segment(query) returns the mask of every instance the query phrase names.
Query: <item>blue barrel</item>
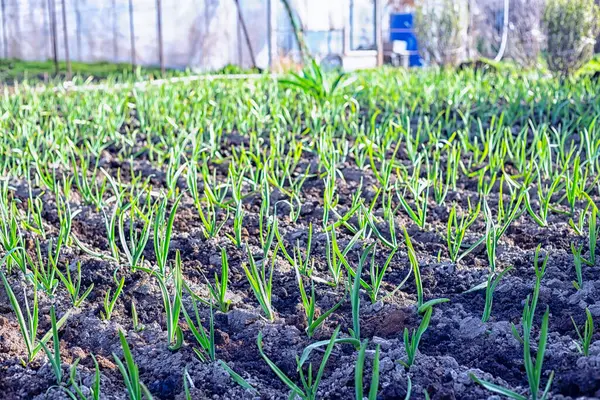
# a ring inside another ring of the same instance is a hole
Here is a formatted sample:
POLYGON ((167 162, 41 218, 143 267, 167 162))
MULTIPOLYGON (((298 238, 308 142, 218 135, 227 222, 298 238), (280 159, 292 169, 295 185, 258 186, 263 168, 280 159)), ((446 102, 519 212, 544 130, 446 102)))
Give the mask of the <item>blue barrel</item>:
POLYGON ((418 53, 418 45, 416 36, 413 27, 413 13, 392 13, 390 16, 390 41, 403 41, 407 42, 407 50, 411 53, 409 57, 409 66, 422 66, 421 56, 418 53))

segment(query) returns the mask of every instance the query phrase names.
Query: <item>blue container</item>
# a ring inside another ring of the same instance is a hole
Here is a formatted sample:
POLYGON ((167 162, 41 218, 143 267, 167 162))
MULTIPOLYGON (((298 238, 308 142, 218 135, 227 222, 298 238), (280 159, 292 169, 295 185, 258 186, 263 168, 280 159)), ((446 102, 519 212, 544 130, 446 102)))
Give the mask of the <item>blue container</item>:
POLYGON ((392 13, 390 16, 390 41, 403 41, 407 42, 407 50, 412 53, 409 57, 409 66, 422 66, 422 61, 420 56, 418 53, 418 43, 413 28, 413 14, 409 13, 392 13))

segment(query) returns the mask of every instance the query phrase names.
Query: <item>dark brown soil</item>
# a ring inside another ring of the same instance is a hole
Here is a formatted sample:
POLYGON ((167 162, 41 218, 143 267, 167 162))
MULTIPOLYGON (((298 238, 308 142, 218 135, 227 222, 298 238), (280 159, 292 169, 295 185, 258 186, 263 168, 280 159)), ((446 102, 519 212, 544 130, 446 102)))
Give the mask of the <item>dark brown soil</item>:
MULTIPOLYGON (((409 373, 397 361, 406 358, 401 334, 405 328, 416 328, 421 320, 415 309, 415 286, 412 277, 392 298, 372 304, 364 292, 361 305, 362 336, 370 339, 369 361, 373 356, 374 344, 381 344, 380 399, 404 399, 408 376, 412 376, 413 399, 423 399, 425 389, 433 399, 483 399, 491 393, 471 382, 467 373, 474 372, 486 379, 523 391, 528 387, 522 360, 522 347, 511 334, 510 323, 519 324, 525 297, 533 292, 533 256, 538 243, 549 257, 547 272, 543 280, 535 326, 539 326, 542 310, 550 306, 550 333, 544 371, 554 370, 553 398, 600 398, 600 337, 596 332, 589 357, 579 356, 572 341, 576 338, 570 317, 582 325, 587 307, 600 319, 600 274, 597 267, 584 268, 584 287, 578 292, 571 284, 575 277, 569 245, 580 240, 568 226, 567 217, 553 213, 548 229, 537 226, 523 213, 502 238, 498 251, 499 268, 516 267, 497 287, 490 321, 482 324, 483 292, 463 293, 486 279, 487 259, 483 245, 455 266, 447 257, 444 235, 449 209, 431 203, 426 229, 417 228, 401 210, 396 217, 398 232, 405 226, 411 236, 421 267, 426 299, 446 297, 452 301, 435 307, 430 327, 423 337, 416 362, 409 373)), ((130 274, 122 267, 117 274, 126 276, 124 292, 109 323, 99 319, 105 291, 115 287, 113 276, 117 264, 92 258, 73 245, 62 252, 61 268, 81 262, 84 288, 93 283, 94 290, 82 307, 73 311, 60 335, 65 372, 76 358, 81 358, 79 371, 85 385, 90 385, 93 372, 92 352, 101 364, 103 399, 122 399, 128 396, 111 353, 122 354, 117 330, 125 330, 143 381, 157 399, 183 399, 182 375, 186 368, 194 383, 193 398, 254 398, 252 394, 235 384, 217 363, 200 363, 192 350, 193 339, 185 328, 186 345, 176 352, 167 349, 165 318, 160 291, 154 279, 141 272, 130 274), (137 333, 133 328, 130 309, 133 300, 145 329, 137 333)), ((288 391, 260 356, 255 342, 259 331, 263 333, 265 353, 289 376, 297 377, 295 359, 310 342, 329 338, 336 326, 341 325, 344 336, 352 326, 351 308, 348 301, 309 339, 304 331, 306 324, 293 269, 281 255, 277 258, 273 302, 278 317, 274 323, 265 322, 240 265, 247 260, 246 250, 235 248, 225 234, 232 234, 232 220, 228 221, 218 239, 206 240, 202 234, 199 218, 187 193, 178 209, 170 255, 181 250, 185 279, 201 296, 208 296, 203 276, 212 277, 220 268, 220 248, 226 248, 231 269, 229 289, 233 308, 227 313, 215 313, 217 356, 257 388, 262 399, 287 398, 288 391)), ((5 292, 0 290, 0 398, 4 399, 66 399, 63 390, 53 387, 54 375, 41 354, 27 367, 20 362, 27 354, 5 292)), ((323 183, 315 177, 305 182, 302 215, 294 224, 280 208, 280 226, 286 243, 306 242, 309 222, 314 223, 313 254, 317 275, 326 277, 325 240, 320 226, 323 183)), ((354 365, 357 352, 349 346, 338 346, 330 358, 321 386, 320 399, 351 399, 354 395, 354 365)), ((108 252, 103 218, 96 210, 79 202, 76 192, 70 207, 83 210, 73 222, 73 232, 87 246, 99 252, 108 252)), ((340 168, 347 181, 339 183, 342 207, 346 206, 361 177, 365 188, 376 183, 370 172, 348 165, 340 168)), ((259 196, 245 199, 244 239, 253 253, 260 253, 257 232, 259 196)), ((62 285, 53 299, 40 295, 40 333, 49 330, 49 306, 55 303, 61 317, 71 306, 62 285)), ((402 245, 385 277, 384 292, 391 291, 409 272, 407 253, 402 245)), ((343 287, 333 288, 324 284, 316 284, 317 305, 324 311, 346 296, 343 287)), ((134 172, 151 177, 154 187, 164 185, 163 174, 142 157, 133 163, 134 172)), ((476 197, 475 181, 463 180, 458 193, 451 192, 448 197, 465 205, 468 197, 476 197)), ((53 234, 58 226, 53 196, 44 195, 44 217, 53 234)), ((106 150, 100 165, 115 175, 121 165, 115 156, 118 149, 106 150)), ((23 282, 14 274, 9 279, 19 299, 23 300, 23 282)), ((27 191, 22 182, 14 181, 14 196, 26 201, 27 191)), ((482 220, 472 227, 467 242, 473 242, 484 229, 482 220)), ((355 266, 364 243, 358 243, 348 256, 355 266)), ((240 145, 240 137, 232 135, 223 141, 225 153, 230 145, 240 145)), ((155 262, 151 239, 144 254, 147 263, 155 262)), ((377 262, 384 262, 390 251, 378 245, 377 262)), ((299 170, 314 162, 312 154, 305 154, 299 170)), ((352 234, 342 231, 337 235, 344 246, 352 234)), ((496 193, 487 200, 492 206, 498 202, 496 193)), ((283 195, 274 191, 271 205, 283 195)), ((214 166, 221 174, 226 173, 226 166, 214 166)), ((202 308, 202 316, 208 318, 208 309, 202 308)), ((370 379, 370 360, 365 378, 370 379)))

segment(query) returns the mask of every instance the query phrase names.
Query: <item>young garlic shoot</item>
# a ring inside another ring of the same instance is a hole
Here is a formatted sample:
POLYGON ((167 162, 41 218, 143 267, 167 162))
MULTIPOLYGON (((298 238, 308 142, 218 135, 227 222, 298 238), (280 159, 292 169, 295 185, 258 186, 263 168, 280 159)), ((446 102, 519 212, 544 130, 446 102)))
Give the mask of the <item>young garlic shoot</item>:
POLYGON ((122 277, 118 284, 118 285, 115 291, 111 297, 111 287, 106 291, 103 303, 103 311, 100 312, 101 318, 106 321, 110 320, 118 299, 123 289, 125 282, 125 277, 122 277))
POLYGON ((586 262, 582 255, 583 245, 576 247, 574 243, 571 243, 571 251, 573 255, 573 260, 576 278, 576 281, 572 282, 573 286, 578 290, 582 289, 583 283, 583 264, 586 262))
MULTIPOLYGON (((368 339, 365 339, 360 346, 359 352, 355 366, 355 399, 364 399, 364 386, 363 381, 365 356, 368 343, 368 339)), ((376 400, 379 388, 380 364, 380 345, 378 343, 372 365, 372 375, 367 400, 376 400)))
MULTIPOLYGON (((530 309, 527 315, 530 319, 528 322, 528 326, 532 326, 533 322, 533 319, 537 305, 538 300, 541 287, 541 282, 545 274, 549 257, 547 253, 542 262, 541 267, 539 262, 540 258, 541 244, 536 247, 534 258, 534 270, 536 278, 533 293, 531 297, 531 302, 530 309)), ((514 324, 511 324, 511 327, 513 335, 519 342, 523 343, 523 338, 519 334, 514 324)))
POLYGON ((182 264, 179 250, 177 250, 171 272, 169 276, 165 276, 155 271, 153 274, 157 280, 161 293, 166 316, 167 333, 168 343, 168 348, 173 351, 178 350, 183 344, 183 333, 179 324, 180 315, 182 310, 182 297, 183 285, 182 264), (171 281, 172 293, 169 292, 168 285, 169 280, 171 281))
POLYGON ((420 324, 417 330, 413 330, 411 335, 408 328, 405 328, 403 336, 404 344, 407 357, 406 361, 398 360, 399 363, 403 365, 406 369, 410 369, 413 364, 417 354, 419 344, 421 340, 422 336, 427 329, 429 325, 433 310, 433 307, 428 307, 425 312, 423 316, 420 324))
POLYGON ((307 294, 305 289, 302 275, 297 264, 294 264, 298 285, 301 296, 301 300, 307 321, 306 331, 309 338, 313 336, 315 332, 330 315, 334 312, 344 303, 345 299, 343 299, 328 310, 322 313, 317 317, 316 299, 314 281, 311 280, 311 287, 310 298, 307 294))
POLYGON ((529 389, 529 396, 525 396, 514 391, 484 380, 477 378, 474 374, 470 374, 471 379, 485 388, 491 391, 515 400, 547 400, 554 376, 554 371, 551 372, 548 379, 544 390, 540 393, 540 387, 543 370, 543 362, 547 343, 549 312, 549 308, 546 309, 542 321, 537 348, 537 355, 534 361, 531 355, 532 326, 533 314, 535 310, 535 306, 529 302, 529 295, 526 300, 522 321, 523 327, 523 341, 524 363, 529 389))
POLYGON ((279 246, 278 248, 277 246, 274 253, 271 257, 270 267, 268 269, 269 260, 265 258, 256 263, 255 259, 247 245, 248 262, 249 266, 244 263, 241 264, 251 288, 260 306, 269 322, 273 322, 275 319, 275 312, 272 306, 271 298, 272 296, 274 263, 275 264, 279 246))
POLYGON ((113 357, 122 376, 127 390, 128 396, 130 400, 143 400, 144 397, 147 400, 152 400, 153 398, 147 387, 145 385, 140 379, 139 368, 132 355, 130 347, 122 330, 119 330, 119 336, 123 352, 124 363, 116 353, 113 353, 113 357))
POLYGON ((483 313, 482 318, 482 322, 487 322, 490 318, 492 309, 493 299, 494 292, 497 286, 505 275, 513 269, 513 267, 508 267, 503 271, 499 273, 489 273, 486 281, 464 292, 465 294, 480 290, 486 288, 485 296, 485 300, 483 313))
POLYGON ((227 292, 229 277, 229 263, 227 254, 225 249, 221 247, 221 278, 215 271, 214 278, 215 284, 210 283, 207 279, 207 285, 213 302, 218 309, 223 313, 227 313, 232 302, 227 297, 227 292))
POLYGON ((70 266, 66 266, 66 271, 64 275, 60 270, 56 270, 57 275, 63 284, 71 299, 73 306, 77 308, 80 307, 83 302, 90 294, 94 287, 94 283, 91 283, 85 291, 80 295, 81 285, 81 262, 77 260, 76 266, 77 273, 74 281, 71 275, 71 270, 70 266))
POLYGON ((167 262, 175 217, 182 195, 179 195, 175 200, 167 217, 167 205, 168 199, 167 197, 163 198, 158 205, 156 211, 156 215, 154 221, 154 232, 153 239, 154 249, 158 271, 162 276, 166 275, 167 262))
POLYGON ((55 309, 54 305, 50 308, 51 328, 53 347, 52 353, 43 342, 41 344, 51 366, 55 376, 57 385, 61 385, 63 378, 63 373, 61 365, 60 350, 60 341, 58 335, 58 331, 56 315, 55 309))
POLYGON ((182 308, 185 319, 196 342, 200 347, 194 347, 193 350, 199 359, 203 362, 216 360, 216 351, 214 329, 214 316, 212 307, 210 307, 209 329, 208 334, 202 323, 198 309, 197 302, 192 295, 192 302, 195 320, 190 315, 184 306, 182 308))
POLYGON ((77 367, 81 359, 77 358, 70 368, 69 379, 70 388, 63 388, 68 395, 75 400, 100 400, 100 387, 101 379, 100 370, 98 362, 94 354, 89 353, 94 363, 94 376, 91 385, 85 389, 90 393, 86 396, 84 393, 84 386, 81 379, 77 380, 77 367))
POLYGON ((305 348, 301 356, 297 360, 297 367, 302 387, 295 384, 265 353, 263 347, 263 335, 260 331, 257 338, 257 346, 262 357, 276 375, 291 391, 290 398, 295 396, 299 397, 303 400, 316 400, 319 385, 321 380, 328 360, 333 350, 334 345, 343 343, 352 344, 355 348, 359 348, 361 342, 353 338, 338 338, 340 327, 338 326, 330 339, 314 343, 305 348), (312 364, 308 365, 307 372, 304 371, 304 365, 307 361, 312 351, 324 346, 326 346, 322 360, 316 376, 314 376, 313 371, 312 364))
POLYGON ((406 244, 409 261, 415 278, 415 282, 417 294, 417 307, 421 307, 423 304, 423 289, 420 271, 420 268, 416 253, 412 244, 408 231, 404 228, 405 245, 406 244))
MULTIPOLYGON (((37 335, 39 319, 39 312, 37 284, 34 281, 33 288, 33 303, 31 308, 25 292, 24 294, 24 308, 20 305, 15 294, 4 273, 0 270, 0 278, 2 281, 12 309, 15 313, 17 321, 27 352, 27 363, 31 362, 43 347, 52 337, 52 331, 46 333, 39 341, 37 335)), ((56 324, 57 329, 60 329, 66 322, 71 312, 66 312, 63 317, 58 320, 56 324)), ((10 251, 0 262, 1 267, 10 255, 10 251)))
POLYGON ((150 235, 153 217, 153 207, 150 206, 150 195, 146 192, 147 198, 145 204, 140 205, 139 197, 143 194, 143 192, 137 197, 131 197, 131 202, 121 209, 118 215, 118 230, 121 246, 131 271, 134 272, 141 266, 143 259, 143 254, 150 235), (128 216, 128 228, 126 229, 125 220, 128 216))
POLYGON ((574 319, 571 317, 579 342, 574 342, 577 348, 578 352, 585 356, 589 356, 589 351, 592 340, 594 333, 594 323, 592 315, 587 307, 585 311, 586 315, 586 319, 584 324, 583 329, 580 329, 574 319))
POLYGON ((453 204, 448 217, 446 237, 447 237, 447 243, 449 256, 452 262, 458 262, 466 233, 469 227, 475 222, 479 215, 481 206, 481 202, 478 202, 476 209, 472 209, 470 199, 468 199, 468 213, 460 218, 458 219, 456 203, 453 204))

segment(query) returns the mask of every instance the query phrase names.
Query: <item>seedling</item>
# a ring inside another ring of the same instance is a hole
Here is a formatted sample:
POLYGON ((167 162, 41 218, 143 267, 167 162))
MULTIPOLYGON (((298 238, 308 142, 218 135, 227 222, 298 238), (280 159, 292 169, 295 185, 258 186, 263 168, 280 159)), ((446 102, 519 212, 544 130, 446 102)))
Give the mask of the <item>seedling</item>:
POLYGON ((48 241, 48 247, 47 252, 49 261, 45 262, 41 252, 39 240, 36 240, 36 260, 32 259, 29 255, 26 256, 33 273, 34 279, 40 286, 49 296, 53 296, 58 284, 58 279, 56 278, 58 267, 54 260, 58 260, 59 254, 52 255, 52 241, 48 241))
POLYGON ((571 250, 573 255, 573 259, 576 277, 577 280, 573 282, 574 287, 579 291, 583 285, 583 278, 582 267, 585 260, 582 256, 582 250, 583 246, 576 247, 573 242, 571 245, 571 250))
POLYGON ((529 192, 525 192, 525 206, 530 216, 539 226, 544 227, 548 226, 547 220, 551 206, 550 206, 552 197, 556 191, 561 180, 561 176, 557 176, 553 181, 549 187, 546 187, 546 193, 543 192, 543 186, 539 170, 537 173, 537 194, 539 206, 539 214, 535 213, 532 206, 529 192))
POLYGON ((547 399, 555 372, 551 372, 544 390, 540 394, 540 386, 543 369, 543 361, 547 344, 549 308, 547 308, 542 320, 542 324, 537 349, 537 355, 535 361, 531 358, 531 343, 532 325, 531 323, 535 309, 534 305, 530 303, 528 295, 523 314, 523 336, 524 364, 529 387, 529 397, 520 394, 504 387, 479 379, 475 375, 470 374, 471 379, 485 388, 489 390, 515 400, 543 400, 547 399))
POLYGON ((140 379, 138 366, 134 360, 129 346, 122 330, 119 330, 119 336, 122 347, 125 363, 113 352, 113 357, 123 378, 128 394, 130 400, 141 400, 144 398, 148 400, 154 399, 148 389, 140 379))
MULTIPOLYGON (((298 386, 273 362, 268 358, 263 349, 262 336, 262 332, 259 332, 257 340, 257 346, 262 357, 276 375, 291 391, 290 398, 297 396, 304 400, 317 400, 317 395, 318 387, 322 378, 326 364, 331 354, 336 343, 346 343, 349 341, 344 339, 338 340, 337 338, 340 328, 338 327, 334 332, 330 340, 325 341, 327 347, 325 351, 318 371, 316 377, 313 374, 312 364, 309 364, 308 371, 304 372, 303 366, 312 350, 323 345, 323 342, 318 342, 306 348, 300 358, 297 358, 297 368, 302 384, 302 388, 298 386)), ((357 341, 353 338, 352 342, 357 341)))
POLYGON ((233 227, 234 235, 227 235, 232 242, 237 248, 241 248, 242 244, 242 232, 244 212, 241 201, 236 204, 234 216, 233 227))
POLYGON ((4 196, 0 196, 0 244, 7 253, 3 260, 6 264, 8 273, 11 273, 13 265, 16 265, 22 273, 27 274, 27 255, 24 249, 24 241, 20 229, 20 225, 17 217, 18 213, 15 201, 8 203, 7 199, 8 183, 8 179, 3 186, 4 196))
MULTIPOLYGON (((372 303, 375 303, 378 299, 378 295, 381 289, 382 284, 384 276, 389 267, 394 255, 396 254, 396 249, 391 251, 382 267, 378 266, 375 261, 376 247, 374 247, 372 253, 369 272, 370 280, 369 288, 367 290, 372 303)), ((403 286, 409 276, 408 274, 407 276, 397 287, 403 286)))
POLYGON ((140 207, 138 198, 133 196, 131 202, 120 211, 118 221, 118 230, 122 248, 132 272, 135 272, 142 262, 144 250, 148 241, 150 235, 153 216, 152 209, 149 204, 150 196, 147 196, 147 200, 145 206, 140 207), (126 235, 125 220, 127 214, 129 218, 128 235, 126 235), (139 233, 136 226, 141 225, 139 233))
POLYGON ((406 199, 404 195, 401 194, 397 186, 396 188, 396 192, 399 201, 405 211, 412 220, 416 224, 421 228, 424 228, 426 222, 427 212, 427 204, 429 196, 429 186, 419 183, 413 188, 411 188, 411 192, 413 193, 415 205, 415 209, 413 210, 406 199))
POLYGON ((53 342, 53 352, 51 352, 44 343, 41 343, 43 349, 46 354, 51 366, 55 376, 57 384, 60 385, 63 379, 63 374, 61 365, 60 352, 60 342, 58 336, 58 330, 55 309, 53 305, 50 310, 51 324, 51 330, 53 342))
POLYGON ((221 275, 220 279, 216 272, 214 276, 215 281, 214 285, 207 281, 207 284, 213 301, 220 311, 224 313, 228 312, 231 302, 231 301, 226 298, 227 294, 227 289, 229 277, 229 266, 227 254, 224 248, 221 248, 221 275))
POLYGON ((327 264, 333 279, 333 285, 337 286, 341 280, 342 276, 342 267, 345 261, 345 257, 358 241, 362 233, 360 230, 354 235, 346 246, 343 251, 340 250, 334 227, 330 230, 331 234, 331 238, 327 233, 326 240, 327 238, 327 246, 325 249, 327 264))
MULTIPOLYGON (((526 322, 531 326, 533 325, 533 318, 537 304, 540 290, 541 286, 541 282, 545 274, 545 273, 549 256, 547 253, 542 262, 541 267, 539 262, 540 256, 541 244, 536 247, 534 258, 534 268, 536 279, 534 286, 534 290, 531 299, 531 310, 527 314, 530 319, 526 322)), ((523 344, 523 340, 518 333, 516 328, 514 324, 511 324, 513 335, 519 341, 523 344)))
MULTIPOLYGON (((368 340, 365 339, 362 343, 359 352, 355 366, 355 399, 363 399, 364 397, 363 379, 364 373, 364 366, 365 356, 368 340)), ((379 386, 379 369, 380 345, 377 345, 372 367, 372 376, 368 396, 368 400, 376 400, 379 386)))
POLYGON ((141 322, 140 324, 137 310, 135 304, 135 302, 132 298, 131 305, 131 310, 132 322, 133 328, 135 332, 139 332, 144 331, 145 327, 141 322))
POLYGON ((428 307, 425 313, 417 330, 412 332, 412 336, 407 328, 405 328, 403 337, 407 359, 406 361, 398 360, 398 362, 405 366, 408 370, 413 365, 422 336, 427 329, 432 315, 433 309, 432 307, 428 307))
MULTIPOLYGON (((218 215, 226 193, 227 188, 221 190, 211 185, 211 180, 206 164, 207 160, 204 160, 202 171, 204 186, 204 200, 200 196, 197 185, 198 177, 196 163, 192 159, 188 166, 187 182, 189 191, 199 215, 202 225, 203 235, 208 239, 216 237, 229 218, 229 211, 227 208, 225 217, 219 224, 218 219, 218 215)), ((212 181, 216 181, 216 176, 212 181)))
POLYGON ((113 295, 111 297, 111 288, 109 288, 105 294, 103 305, 105 309, 101 313, 101 317, 103 320, 110 321, 114 308, 119 297, 123 289, 125 281, 125 277, 122 277, 113 295))
POLYGON ((272 322, 275 318, 275 314, 271 303, 272 289, 272 281, 275 261, 276 259, 278 246, 276 249, 273 255, 269 270, 267 273, 267 264, 269 264, 268 260, 264 259, 260 261, 260 269, 248 247, 248 255, 249 267, 245 264, 241 264, 249 283, 268 321, 272 322))
POLYGON ((74 182, 85 203, 90 205, 94 205, 99 210, 104 204, 103 198, 107 188, 107 182, 106 178, 102 180, 100 184, 98 184, 98 177, 100 157, 97 157, 92 168, 88 158, 84 156, 84 152, 81 150, 76 150, 77 156, 77 160, 73 154, 71 157, 71 165, 73 169, 74 182))
POLYGON ((478 202, 477 207, 473 209, 469 200, 469 207, 468 214, 458 219, 457 214, 456 203, 453 203, 448 219, 447 228, 447 239, 448 251, 451 261, 456 262, 458 261, 464 238, 468 229, 475 221, 479 215, 481 206, 481 202, 478 202))
POLYGON ((313 230, 312 222, 309 224, 306 248, 306 256, 302 255, 300 243, 297 241, 293 249, 291 254, 286 250, 283 241, 283 239, 280 234, 276 222, 274 231, 278 241, 278 245, 282 252, 282 255, 287 259, 289 263, 295 267, 303 274, 310 277, 312 271, 311 264, 311 254, 313 230))
MULTIPOLYGON (((17 320, 27 351, 27 362, 31 362, 42 348, 44 344, 48 342, 52 337, 52 331, 47 332, 39 341, 37 338, 38 324, 39 318, 38 297, 36 285, 33 285, 33 306, 30 308, 26 293, 24 293, 25 316, 21 307, 5 275, 0 270, 0 277, 3 283, 12 308, 16 315, 17 320)), ((65 323, 70 314, 68 311, 60 320, 56 322, 56 328, 60 329, 65 323)), ((10 254, 6 254, 0 263, 2 266, 10 254)))
POLYGON ((214 337, 214 317, 212 307, 210 309, 209 329, 208 334, 203 326, 200 318, 196 301, 192 298, 192 303, 194 310, 195 322, 190 316, 184 307, 182 308, 185 319, 196 341, 200 348, 193 347, 193 350, 201 361, 206 362, 207 360, 214 361, 216 360, 216 349, 214 337))
MULTIPOLYGON (((352 337, 360 342, 360 293, 361 279, 362 269, 369 252, 370 252, 374 245, 370 245, 361 255, 357 268, 354 274, 354 280, 352 284, 352 288, 350 294, 350 298, 352 311, 352 315, 353 327, 349 331, 352 337)), ((350 273, 350 267, 349 270, 350 273)))
POLYGON ((74 307, 80 307, 82 303, 90 294, 94 287, 93 283, 80 295, 81 283, 81 262, 77 260, 76 266, 77 270, 77 274, 74 282, 70 271, 70 266, 65 267, 67 273, 63 274, 57 268, 56 273, 62 282, 70 297, 74 307))
POLYGON ((409 235, 405 227, 404 232, 405 241, 407 249, 409 261, 415 278, 415 282, 417 293, 417 306, 420 307, 423 305, 423 290, 421 277, 419 263, 417 259, 416 253, 413 246, 409 235))
POLYGON ((333 101, 345 87, 349 86, 354 82, 354 78, 350 77, 346 74, 342 73, 338 73, 332 80, 322 72, 321 68, 315 60, 311 60, 299 74, 292 72, 288 77, 279 79, 280 85, 287 88, 294 88, 298 89, 306 95, 312 97, 316 102, 322 106, 329 101, 333 101))
POLYGON ((172 206, 167 219, 166 216, 167 198, 165 197, 160 203, 157 208, 156 216, 154 220, 154 234, 153 239, 155 255, 159 273, 164 276, 166 273, 167 262, 172 234, 175 215, 181 199, 182 195, 179 195, 176 199, 172 206))
POLYGON ((324 312, 318 317, 316 311, 316 297, 315 292, 314 283, 311 279, 311 293, 310 298, 307 296, 302 276, 297 265, 294 265, 295 267, 297 281, 301 296, 302 305, 306 315, 307 323, 306 331, 309 338, 313 336, 315 332, 324 321, 344 303, 345 299, 343 299, 328 310, 324 312))
POLYGON ((583 330, 580 330, 573 318, 571 317, 575 330, 579 339, 579 342, 575 342, 577 349, 581 354, 585 356, 589 356, 589 351, 593 336, 594 332, 594 324, 592 315, 588 308, 586 308, 586 320, 584 325, 583 330))
POLYGON ((86 396, 83 391, 83 387, 81 380, 77 381, 77 367, 80 361, 79 358, 75 360, 70 369, 69 380, 70 385, 75 393, 74 395, 70 390, 65 388, 66 393, 74 400, 100 400, 100 372, 99 365, 96 358, 93 354, 90 354, 94 363, 95 371, 92 383, 88 389, 90 394, 89 396, 86 396))
POLYGON ((173 293, 169 293, 167 286, 167 279, 163 277, 160 273, 154 273, 161 291, 166 317, 168 344, 169 350, 177 350, 183 345, 183 333, 179 325, 179 320, 182 308, 182 295, 183 283, 182 266, 180 252, 177 250, 170 277, 173 289, 173 293))
POLYGON ((276 214, 270 216, 270 192, 268 183, 265 179, 262 185, 262 189, 261 193, 262 197, 261 205, 259 215, 259 237, 264 257, 267 257, 277 229, 277 221, 276 214))
POLYGON ((491 315, 493 300, 494 291, 501 280, 513 267, 509 267, 500 273, 489 273, 486 281, 473 287, 470 289, 464 292, 465 294, 484 289, 486 289, 485 298, 484 308, 482 318, 482 322, 487 322, 491 315))

